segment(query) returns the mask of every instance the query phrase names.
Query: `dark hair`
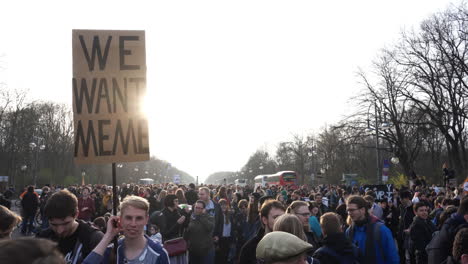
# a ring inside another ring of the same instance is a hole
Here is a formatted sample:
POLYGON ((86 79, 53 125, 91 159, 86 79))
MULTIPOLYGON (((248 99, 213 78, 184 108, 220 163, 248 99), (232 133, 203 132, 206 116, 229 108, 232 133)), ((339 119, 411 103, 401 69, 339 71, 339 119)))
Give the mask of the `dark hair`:
POLYGON ((177 196, 173 194, 170 194, 165 197, 164 204, 166 208, 174 206, 174 200, 178 199, 177 196))
POLYGON ((64 264, 66 263, 62 254, 58 251, 56 246, 57 244, 49 240, 36 238, 18 238, 20 239, 8 240, 4 240, 0 241, 0 263, 20 263, 49 264, 64 264))
POLYGON ((190 188, 195 189, 195 185, 192 183, 190 183, 189 186, 190 188))
POLYGON ((343 223, 346 221, 348 215, 346 210, 347 210, 346 204, 343 203, 343 204, 337 206, 336 209, 336 213, 340 216, 343 223))
POLYGON ((441 205, 442 205, 442 203, 444 199, 444 198, 443 196, 439 196, 435 199, 434 203, 434 207, 438 205, 438 204, 441 205))
POLYGON ((413 205, 413 209, 415 212, 421 207, 425 207, 428 205, 424 202, 417 202, 417 203, 413 205))
POLYGON ((448 198, 444 198, 442 202, 443 207, 444 206, 447 206, 452 204, 452 200, 448 198))
POLYGON ((462 215, 467 215, 468 213, 468 196, 466 197, 464 197, 462 201, 461 201, 457 212, 458 214, 464 216, 462 215))
POLYGON ((461 256, 464 254, 468 254, 468 228, 461 228, 457 233, 454 240, 453 245, 452 254, 454 258, 456 261, 460 261, 461 256))
POLYGON ((55 193, 48 199, 44 209, 44 213, 46 217, 50 219, 55 218, 63 219, 69 216, 74 217, 77 215, 77 211, 78 203, 76 196, 68 190, 62 190, 55 193))
POLYGON ((34 187, 32 186, 28 186, 27 191, 28 192, 32 192, 30 193, 34 192, 34 187))
POLYGON ((347 204, 355 204, 359 207, 357 208, 363 208, 369 209, 368 207, 369 203, 361 196, 355 195, 351 195, 353 196, 348 197, 347 202, 347 204))
POLYGON ((457 211, 457 207, 453 206, 454 205, 450 205, 446 207, 444 211, 440 214, 438 224, 439 229, 441 227, 442 227, 445 222, 451 215, 457 211))
POLYGON ((206 208, 206 203, 205 202, 201 200, 198 200, 194 203, 199 203, 203 205, 203 208, 206 208))
POLYGON ((411 199, 412 194, 411 193, 410 191, 406 190, 404 191, 402 191, 400 195, 401 200, 402 199, 406 198, 411 199))
POLYGON ((269 212, 270 212, 272 208, 280 209, 281 210, 286 211, 284 206, 281 202, 274 200, 267 200, 262 206, 260 212, 261 217, 265 217, 268 218, 269 212))
POLYGON ((107 221, 104 217, 100 216, 100 217, 95 218, 93 222, 93 224, 97 226, 104 234, 106 231, 107 221))

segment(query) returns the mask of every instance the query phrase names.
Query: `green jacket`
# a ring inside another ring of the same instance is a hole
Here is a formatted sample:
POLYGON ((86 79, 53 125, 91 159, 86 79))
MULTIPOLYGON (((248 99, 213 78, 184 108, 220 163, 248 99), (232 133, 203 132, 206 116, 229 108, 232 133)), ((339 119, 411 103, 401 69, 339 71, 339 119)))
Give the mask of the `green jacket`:
POLYGON ((207 254, 210 250, 214 248, 213 237, 213 232, 215 224, 214 217, 206 213, 201 215, 196 215, 192 214, 188 227, 185 232, 184 237, 187 240, 189 252, 196 255, 203 255, 207 254))

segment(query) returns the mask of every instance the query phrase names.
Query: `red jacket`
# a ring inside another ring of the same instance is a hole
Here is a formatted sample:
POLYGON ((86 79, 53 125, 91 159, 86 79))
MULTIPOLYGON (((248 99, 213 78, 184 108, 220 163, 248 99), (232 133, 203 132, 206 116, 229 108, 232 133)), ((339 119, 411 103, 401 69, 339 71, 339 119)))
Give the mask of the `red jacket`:
POLYGON ((81 196, 78 200, 78 206, 79 212, 78 219, 81 219, 86 221, 90 221, 93 216, 95 212, 95 203, 93 199, 89 197, 87 199, 83 199, 81 196), (83 208, 86 208, 84 211, 83 208))

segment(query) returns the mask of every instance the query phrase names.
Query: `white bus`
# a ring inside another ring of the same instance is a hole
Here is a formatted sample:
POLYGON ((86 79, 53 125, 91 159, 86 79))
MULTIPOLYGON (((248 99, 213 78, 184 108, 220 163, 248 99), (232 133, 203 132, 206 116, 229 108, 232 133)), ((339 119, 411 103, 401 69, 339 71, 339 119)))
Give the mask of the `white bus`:
POLYGON ((254 178, 254 184, 255 190, 258 186, 265 187, 269 175, 259 175, 254 178))
POLYGON ((247 185, 246 179, 236 179, 235 181, 235 185, 239 186, 244 187, 247 185))
POLYGON ((146 185, 150 184, 154 184, 154 180, 150 178, 144 178, 142 179, 141 179, 137 182, 140 184, 146 185))

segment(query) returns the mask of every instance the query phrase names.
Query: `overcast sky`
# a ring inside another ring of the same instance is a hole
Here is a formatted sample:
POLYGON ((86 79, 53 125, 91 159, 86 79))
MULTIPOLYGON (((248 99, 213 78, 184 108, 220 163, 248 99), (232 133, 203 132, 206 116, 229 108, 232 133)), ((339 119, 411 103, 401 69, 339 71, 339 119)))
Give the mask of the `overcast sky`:
POLYGON ((0 15, 0 82, 6 82, 8 89, 29 89, 29 100, 48 100, 71 105, 72 53, 72 29, 121 29, 146 30, 147 69, 148 88, 151 155, 171 162, 174 166, 202 179, 215 171, 238 171, 256 149, 273 149, 278 142, 290 139, 292 134, 305 134, 316 131, 327 124, 334 124, 350 111, 349 98, 361 89, 356 74, 358 67, 366 68, 378 54, 380 49, 396 42, 402 29, 415 27, 432 13, 444 10, 453 1, 437 0, 404 0, 382 1, 374 0, 310 1, 195 1, 18 1, 2 1, 0 15))

